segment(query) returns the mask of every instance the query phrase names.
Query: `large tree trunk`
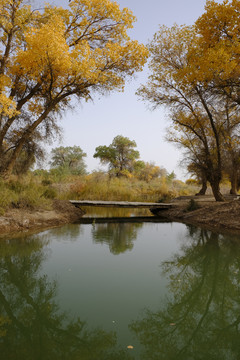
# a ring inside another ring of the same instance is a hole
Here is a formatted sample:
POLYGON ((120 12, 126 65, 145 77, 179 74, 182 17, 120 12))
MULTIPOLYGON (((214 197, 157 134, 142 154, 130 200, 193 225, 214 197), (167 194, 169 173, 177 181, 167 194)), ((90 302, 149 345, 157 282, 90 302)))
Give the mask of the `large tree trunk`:
POLYGON ((35 121, 27 128, 25 130, 22 134, 20 139, 16 145, 15 149, 13 150, 9 160, 6 166, 5 167, 0 169, 0 176, 3 178, 8 178, 11 174, 15 165, 17 159, 23 147, 26 142, 31 136, 39 125, 43 122, 49 114, 55 108, 56 104, 69 95, 67 94, 63 94, 59 99, 55 99, 50 102, 46 107, 46 108, 36 121, 35 121))
POLYGON ((224 200, 224 198, 220 191, 220 180, 218 178, 214 178, 210 183, 212 190, 214 196, 216 201, 223 202, 224 200))
POLYGON ((202 173, 201 179, 202 187, 198 193, 194 195, 198 196, 207 194, 206 193, 207 187, 207 179, 205 175, 205 174, 202 173))
POLYGON ((195 196, 199 196, 204 195, 206 194, 207 186, 207 182, 206 182, 202 184, 202 187, 199 192, 195 194, 195 196))

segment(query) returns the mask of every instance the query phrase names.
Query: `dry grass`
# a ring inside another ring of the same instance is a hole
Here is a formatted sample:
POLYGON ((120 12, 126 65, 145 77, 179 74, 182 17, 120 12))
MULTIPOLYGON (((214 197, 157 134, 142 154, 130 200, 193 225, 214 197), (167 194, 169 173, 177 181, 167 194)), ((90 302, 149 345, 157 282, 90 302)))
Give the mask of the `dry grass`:
POLYGON ((56 177, 56 174, 52 174, 44 170, 31 173, 20 178, 13 177, 7 182, 0 181, 0 214, 3 215, 7 208, 22 208, 34 210, 37 209, 49 209, 53 198, 65 200, 76 199, 101 200, 158 202, 167 201, 181 195, 190 195, 196 193, 196 187, 188 185, 178 180, 169 181, 164 177, 153 180, 149 182, 138 180, 134 178, 111 178, 105 173, 98 172, 83 176, 56 177))

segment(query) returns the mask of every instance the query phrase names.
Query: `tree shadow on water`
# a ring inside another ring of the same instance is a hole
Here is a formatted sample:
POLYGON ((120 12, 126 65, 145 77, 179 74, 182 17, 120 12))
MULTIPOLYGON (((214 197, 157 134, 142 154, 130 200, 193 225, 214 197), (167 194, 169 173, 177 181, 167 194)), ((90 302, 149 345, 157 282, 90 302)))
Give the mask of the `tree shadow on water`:
POLYGON ((138 230, 143 226, 142 223, 127 223, 113 223, 95 224, 92 229, 92 235, 95 243, 106 244, 108 245, 111 253, 115 255, 128 251, 132 250, 134 245, 133 241, 136 240, 137 236, 138 230))
POLYGON ((8 360, 105 360, 129 360, 133 359, 128 352, 117 347, 117 341, 115 332, 107 332, 100 328, 89 329, 86 323, 78 319, 70 319, 67 314, 62 312, 56 301, 57 282, 49 280, 46 275, 41 275, 40 271, 43 260, 49 255, 46 246, 47 242, 43 237, 33 236, 21 240, 1 241, 0 246, 0 349, 1 359, 8 360))
POLYGON ((240 247, 233 237, 225 236, 189 226, 189 240, 185 242, 180 251, 169 260, 161 264, 162 270, 168 279, 170 293, 157 312, 146 310, 141 318, 131 323, 130 328, 137 336, 143 346, 141 359, 154 360, 193 360, 229 360, 238 359, 240 355, 239 339, 240 321, 239 303, 240 285, 240 247))

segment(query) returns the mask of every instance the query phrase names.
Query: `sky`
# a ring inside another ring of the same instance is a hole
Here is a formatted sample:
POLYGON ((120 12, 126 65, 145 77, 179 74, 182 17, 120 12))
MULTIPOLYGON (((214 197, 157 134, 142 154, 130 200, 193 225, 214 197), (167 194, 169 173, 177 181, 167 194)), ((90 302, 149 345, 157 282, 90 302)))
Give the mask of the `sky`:
MULTIPOLYGON (((164 109, 150 110, 148 105, 138 98, 135 94, 140 85, 146 83, 149 73, 147 64, 141 73, 137 73, 135 77, 126 84, 124 93, 115 92, 105 97, 97 96, 93 102, 76 104, 74 109, 65 112, 60 122, 63 129, 62 142, 55 141, 51 147, 79 145, 87 154, 86 161, 88 171, 105 169, 98 160, 93 158, 96 147, 100 145, 110 145, 115 136, 122 135, 136 141, 141 160, 148 162, 153 162, 158 166, 166 168, 169 173, 174 171, 178 179, 185 180, 188 176, 186 170, 179 165, 183 156, 180 150, 173 145, 165 141, 166 127, 172 124, 164 109)), ((121 8, 126 7, 130 8, 137 19, 133 29, 129 33, 130 37, 146 45, 157 31, 160 25, 172 26, 174 23, 191 25, 204 11, 205 0, 117 0, 121 8)), ((64 7, 68 5, 68 0, 51 0, 50 2, 64 7)))

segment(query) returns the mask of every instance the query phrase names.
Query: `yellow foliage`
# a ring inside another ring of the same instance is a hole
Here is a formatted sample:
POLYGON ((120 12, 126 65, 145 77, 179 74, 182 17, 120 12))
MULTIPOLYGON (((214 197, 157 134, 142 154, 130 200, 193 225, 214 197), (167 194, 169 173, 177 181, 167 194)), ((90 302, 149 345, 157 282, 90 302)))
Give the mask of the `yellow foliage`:
POLYGON ((226 1, 219 3, 213 0, 209 0, 206 2, 205 13, 197 20, 195 28, 198 35, 196 45, 192 50, 191 57, 193 61, 191 65, 192 78, 198 79, 207 83, 213 79, 218 81, 218 82, 233 80, 240 76, 239 66, 240 64, 240 53, 239 30, 240 4, 238 0, 226 1))
MULTIPOLYGON (((61 87, 67 86, 69 82, 75 81, 76 85, 86 83, 102 85, 109 89, 117 88, 121 90, 124 83, 122 73, 127 71, 129 76, 135 71, 141 70, 146 61, 148 50, 136 41, 130 41, 125 31, 131 27, 135 18, 128 9, 120 10, 119 5, 115 2, 107 0, 75 0, 70 3, 71 10, 46 5, 45 11, 42 15, 37 12, 26 27, 26 15, 29 15, 30 7, 19 8, 16 24, 24 24, 21 35, 24 40, 24 46, 17 48, 12 60, 9 64, 9 68, 12 75, 22 78, 24 77, 23 81, 31 80, 43 83, 43 88, 51 86, 51 91, 57 90, 61 87)), ((2 0, 0 8, 7 12, 6 8, 9 1, 2 0)), ((21 81, 18 80, 20 86, 21 81)))
MULTIPOLYGON (((64 76, 71 64, 70 60, 69 51, 64 35, 64 24, 60 17, 54 17, 46 24, 45 24, 39 29, 31 28, 25 35, 26 45, 26 49, 19 51, 15 57, 14 66, 15 73, 19 75, 27 74, 30 79, 36 80, 40 80, 45 71, 47 67, 47 70, 51 69, 55 76, 60 75, 60 77, 64 76)), ((46 75, 51 78, 52 74, 49 70, 46 75)))
POLYGON ((78 99, 87 101, 91 96, 91 91, 98 91, 102 94, 111 90, 122 91, 127 77, 131 77, 136 71, 141 71, 147 60, 148 54, 146 47, 136 41, 132 41, 127 34, 127 30, 131 28, 136 19, 128 8, 121 9, 116 2, 108 0, 72 0, 67 9, 45 3, 44 9, 35 10, 23 0, 0 0, 0 43, 0 120, 4 116, 4 125, 0 130, 0 149, 7 134, 9 147, 15 149, 12 153, 12 160, 16 159, 28 137, 33 135, 37 128, 41 127, 40 133, 42 137, 47 138, 42 133, 44 128, 49 132, 51 128, 55 129, 51 122, 59 112, 69 105, 71 97, 75 95, 78 99), (16 145, 15 128, 18 132, 18 139, 16 145), (39 126, 45 120, 45 126, 39 126))

